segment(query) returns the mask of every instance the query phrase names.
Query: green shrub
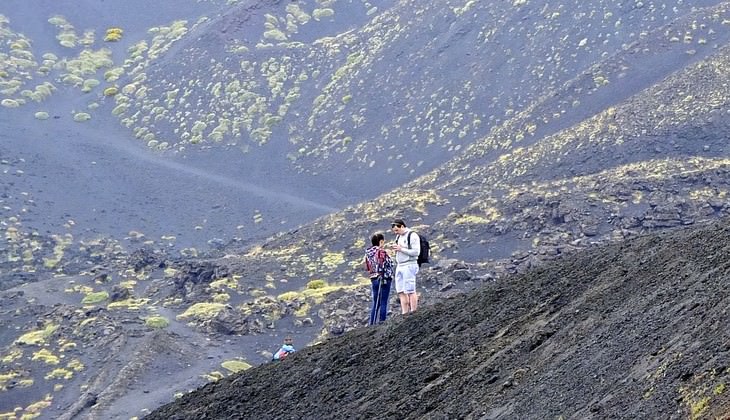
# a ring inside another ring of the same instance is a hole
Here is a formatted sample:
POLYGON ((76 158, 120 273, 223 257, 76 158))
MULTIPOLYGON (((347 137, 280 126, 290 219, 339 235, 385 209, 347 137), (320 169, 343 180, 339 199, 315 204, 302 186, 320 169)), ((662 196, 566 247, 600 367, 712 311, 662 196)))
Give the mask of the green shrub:
POLYGON ((218 303, 225 303, 229 301, 230 299, 230 295, 226 293, 219 293, 213 295, 213 302, 218 303))
POLYGON ((87 113, 81 112, 77 113, 76 113, 73 118, 75 122, 82 122, 87 121, 91 119, 91 115, 87 113))
POLYGON ((313 17, 318 21, 322 19, 322 18, 329 17, 334 15, 334 10, 330 8, 321 8, 319 9, 315 9, 312 14, 313 17))
POLYGON ((318 280, 314 280, 310 281, 307 285, 307 289, 320 289, 325 287, 327 283, 323 280, 319 279, 318 280))
POLYGON ((17 100, 9 99, 3 99, 0 103, 0 105, 10 108, 16 108, 20 106, 20 104, 17 100))
POLYGON ((158 316, 152 316, 146 319, 144 324, 151 328, 157 329, 161 329, 165 328, 169 326, 169 321, 167 318, 160 316, 156 315, 158 316))
POLYGON ((117 87, 113 86, 109 86, 111 87, 107 87, 103 92, 104 96, 112 96, 116 95, 119 91, 117 87))
POLYGON ((116 27, 112 27, 112 28, 107 29, 104 39, 105 42, 114 42, 118 41, 122 38, 123 32, 124 31, 120 28, 116 27))
POLYGON ((178 319, 194 318, 203 320, 206 319, 210 319, 214 317, 221 311, 225 308, 225 304, 219 303, 196 303, 188 308, 185 312, 177 316, 178 319))
POLYGON ((301 293, 300 293, 293 291, 289 291, 291 292, 286 292, 279 295, 277 299, 284 301, 291 301, 302 296, 301 293))
POLYGON ((50 324, 45 326, 44 330, 38 330, 29 332, 23 335, 14 342, 14 344, 36 345, 40 345, 44 344, 46 339, 54 333, 58 327, 57 325, 50 324))
POLYGON ((230 371, 234 373, 246 370, 252 367, 250 364, 243 361, 237 360, 231 360, 225 361, 220 365, 230 371))
POLYGON ((82 300, 82 304, 87 305, 93 305, 104 301, 109 298, 109 293, 105 291, 101 291, 99 292, 93 292, 86 295, 82 300))

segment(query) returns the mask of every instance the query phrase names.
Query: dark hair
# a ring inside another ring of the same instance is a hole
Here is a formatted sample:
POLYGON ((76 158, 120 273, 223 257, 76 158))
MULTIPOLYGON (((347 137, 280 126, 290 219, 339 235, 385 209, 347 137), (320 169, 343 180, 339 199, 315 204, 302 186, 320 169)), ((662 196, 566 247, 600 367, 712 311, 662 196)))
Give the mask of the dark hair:
POLYGON ((373 246, 378 246, 380 243, 380 241, 385 239, 383 234, 379 233, 375 234, 374 234, 371 239, 371 242, 373 246))
POLYGON ((396 227, 394 226, 402 227, 406 227, 406 224, 403 219, 396 219, 391 223, 391 227, 396 227))

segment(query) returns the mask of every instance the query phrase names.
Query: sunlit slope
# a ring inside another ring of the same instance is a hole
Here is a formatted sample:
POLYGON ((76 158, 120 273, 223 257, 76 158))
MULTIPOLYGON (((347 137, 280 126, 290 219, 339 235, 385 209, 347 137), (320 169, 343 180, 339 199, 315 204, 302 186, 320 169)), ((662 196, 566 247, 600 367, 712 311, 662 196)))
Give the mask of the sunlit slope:
MULTIPOLYGON (((126 140, 157 159, 173 158, 170 164, 209 162, 208 173, 223 179, 268 183, 278 176, 295 174, 290 189, 321 195, 324 187, 348 198, 386 193, 243 249, 238 242, 200 259, 193 248, 179 259, 149 248, 129 255, 115 238, 79 241, 71 216, 54 232, 38 231, 31 222, 45 207, 21 181, 32 175, 33 164, 0 144, 2 171, 0 233, 4 239, 0 272, 15 284, 54 277, 10 292, 3 322, 19 329, 0 329, 9 390, 0 399, 15 402, 20 394, 25 415, 54 402, 54 411, 66 410, 70 400, 82 411, 94 396, 77 391, 92 378, 106 378, 91 390, 110 388, 96 410, 102 414, 113 399, 139 397, 123 385, 146 369, 130 353, 165 359, 153 346, 155 322, 169 321, 173 331, 203 342, 220 334, 256 344, 226 343, 249 362, 263 361, 269 335, 290 329, 321 337, 359 326, 369 296, 360 258, 372 232, 388 230, 391 218, 401 216, 432 241, 435 264, 421 274, 424 301, 439 296, 442 279, 454 290, 465 286, 457 270, 478 282, 500 278, 594 243, 629 238, 649 231, 690 224, 727 215, 728 208, 728 38, 728 2, 644 2, 619 6, 594 2, 396 2, 376 4, 354 1, 270 2, 232 4, 218 17, 173 22, 143 30, 125 30, 120 41, 103 41, 98 31, 90 47, 80 42, 72 49, 52 43, 61 53, 30 65, 26 52, 40 46, 3 19, 3 40, 3 121, 55 122, 54 115, 77 119, 69 124, 102 132, 108 123, 130 135, 126 140), (123 357, 133 366, 110 376, 102 359, 123 357), (135 337, 113 348, 112 338, 135 337), (96 336, 109 330, 109 341, 96 336)), ((283 218, 277 208, 292 208, 293 200, 264 209, 259 200, 251 212, 241 212, 250 224, 279 232, 283 218)), ((200 352, 181 358, 178 375, 205 381, 220 378, 220 363, 193 364, 200 352)), ((138 232, 129 232, 140 246, 167 248, 168 236, 159 242, 138 232)), ((154 387, 155 402, 171 396, 165 387, 154 387)), ((172 217, 183 209, 170 207, 163 216, 172 217)), ((227 211, 222 223, 231 223, 233 211, 227 211)))
MULTIPOLYGON (((193 201, 201 195, 189 192, 190 182, 181 181, 184 192, 176 191, 175 181, 164 184, 164 176, 154 155, 130 157, 129 150, 136 151, 131 140, 119 135, 118 121, 100 110, 105 90, 124 73, 127 47, 137 40, 168 29, 158 27, 161 22, 188 21, 195 22, 206 13, 214 13, 224 1, 159 1, 152 4, 137 0, 116 4, 106 4, 96 1, 27 2, 8 0, 0 6, 0 186, 0 284, 2 289, 24 282, 37 280, 46 273, 78 272, 96 261, 116 259, 126 238, 140 245, 151 232, 140 227, 146 218, 159 228, 154 239, 174 244, 180 221, 155 216, 155 207, 162 208, 186 195, 193 201), (150 205, 158 199, 167 202, 160 206, 150 205), (137 13, 144 8, 148 13, 141 16, 137 13)), ((219 234, 202 234, 197 246, 206 247, 206 241, 219 234)), ((189 219, 184 224, 193 232, 197 222, 189 219)))
POLYGON ((552 123, 534 120, 509 135, 518 140, 520 136, 549 134, 550 127, 567 128, 555 119, 575 123, 623 98, 634 89, 653 83, 655 78, 707 54, 726 33, 721 10, 707 10, 723 1, 626 3, 562 1, 498 2, 387 1, 376 4, 363 0, 235 3, 194 21, 179 19, 146 28, 119 18, 130 26, 127 33, 122 25, 80 29, 74 21, 89 21, 81 12, 46 17, 56 29, 58 45, 52 49, 46 39, 33 39, 16 28, 24 25, 2 17, 4 43, 2 104, 6 107, 26 107, 42 119, 58 111, 41 106, 54 95, 75 90, 74 108, 69 110, 77 121, 88 121, 98 112, 113 113, 132 135, 154 150, 186 151, 236 146, 230 160, 243 176, 292 169, 309 173, 347 173, 329 181, 341 195, 366 171, 385 174, 379 182, 384 188, 364 186, 360 197, 375 194, 440 165, 479 138, 555 95, 572 81, 579 94, 596 89, 597 101, 577 101, 563 95, 545 117, 552 123), (645 72, 595 64, 637 48, 643 41, 652 56, 667 59, 636 63, 652 66, 645 72), (657 30, 663 34, 660 40, 684 55, 661 56, 662 45, 646 43, 647 36, 656 41, 657 30), (237 151, 252 153, 248 159, 237 151))
MULTIPOLYGON (((430 238, 437 258, 459 258, 482 263, 498 275, 523 268, 568 250, 611 239, 621 239, 652 230, 680 226, 728 214, 728 149, 725 141, 728 131, 728 67, 730 58, 727 46, 718 46, 716 53, 668 76, 654 85, 570 127, 544 137, 525 136, 523 141, 503 137, 505 129, 485 137, 460 159, 370 203, 364 203, 271 241, 266 248, 243 256, 242 266, 251 267, 264 260, 268 266, 284 265, 291 279, 330 277, 344 280, 358 277, 360 269, 357 261, 369 233, 388 230, 390 217, 402 215, 430 238), (319 255, 341 255, 339 266, 317 265, 319 255)), ((503 127, 523 125, 519 115, 503 127)), ((580 101, 591 102, 591 92, 576 96, 580 101)), ((256 282, 257 273, 252 272, 248 280, 256 282)))
POLYGON ((419 187, 443 192, 444 198, 455 204, 455 212, 438 222, 446 230, 460 220, 470 227, 480 225, 498 236, 510 229, 504 223, 509 221, 527 223, 518 226, 526 227, 533 246, 544 240, 555 244, 554 235, 568 235, 562 239, 568 243, 588 235, 609 234, 620 237, 656 227, 669 227, 723 215, 727 210, 727 175, 729 150, 725 141, 729 129, 727 115, 730 92, 727 88, 728 48, 724 47, 713 56, 671 76, 661 83, 568 129, 539 140, 526 147, 516 147, 484 165, 454 166, 419 187), (457 185, 460 193, 453 194, 457 185))
MULTIPOLYGON (((114 113, 137 136, 153 148, 174 150, 228 146, 272 159, 267 167, 290 166, 308 173, 347 171, 344 177, 331 180, 334 186, 357 179, 351 173, 373 172, 390 174, 381 182, 390 185, 439 165, 480 137, 588 71, 599 61, 626 49, 646 35, 702 6, 714 5, 720 2, 627 5, 619 6, 606 2, 387 2, 376 4, 356 0, 323 2, 265 3, 238 6, 219 18, 192 28, 164 54, 151 54, 153 43, 142 41, 129 50, 136 63, 128 67, 115 95, 114 113)), ((710 49, 708 28, 702 26, 677 34, 682 49, 710 49)), ((562 116, 579 120, 589 115, 579 106, 570 101, 552 111, 562 116)), ((590 79, 599 87, 612 81, 599 70, 590 79)), ((675 65, 692 60, 692 54, 675 65)))
POLYGON ((145 2, 133 0, 124 4, 104 5, 91 1, 72 2, 68 1, 30 3, 14 0, 7 0, 0 9, 0 97, 4 108, 24 107, 30 112, 67 113, 76 108, 96 104, 91 110, 95 108, 104 91, 124 74, 124 67, 132 64, 126 49, 141 39, 154 38, 156 49, 164 51, 166 42, 176 39, 181 33, 168 34, 168 27, 161 25, 176 21, 178 26, 189 23, 191 27, 206 13, 214 13, 221 3, 216 0, 197 2, 192 0, 180 2, 162 0, 151 5, 145 2), (148 12, 140 17, 137 12, 143 8, 148 12), (55 95, 63 100, 48 100, 55 95))
MULTIPOLYGON (((72 18, 50 17, 48 23, 58 28, 58 46, 67 56, 34 51, 34 40, 13 29, 13 22, 3 18, 4 106, 38 112, 37 118, 50 117, 43 105, 75 93, 89 106, 71 115, 80 122, 109 110, 151 149, 184 152, 224 149, 215 169, 265 181, 280 171, 304 171, 298 183, 324 183, 333 194, 361 196, 381 192, 456 156, 454 160, 373 203, 366 203, 299 231, 328 229, 319 237, 293 236, 300 249, 288 242, 285 253, 295 260, 321 246, 339 255, 344 246, 355 256, 373 224, 397 213, 430 226, 436 237, 436 250, 457 249, 459 242, 470 241, 461 257, 508 257, 515 249, 530 250, 548 236, 572 241, 625 227, 627 234, 646 228, 643 221, 622 221, 621 210, 639 219, 656 210, 645 201, 667 188, 687 201, 680 208, 707 207, 696 196, 715 199, 706 216, 723 211, 724 192, 713 184, 686 185, 685 165, 701 173, 704 166, 724 168, 725 151, 714 132, 724 128, 723 49, 728 36, 727 2, 612 4, 597 2, 570 3, 512 2, 388 2, 376 5, 354 0, 350 2, 244 3, 230 5, 221 15, 192 22, 180 20, 117 40, 73 32, 72 18), (614 182, 634 185, 614 199, 599 199, 598 210, 580 211, 590 200, 567 199, 569 195, 594 199, 614 182), (361 229, 345 239, 338 227, 352 224, 361 229), (377 182, 363 182, 361 170, 378 172, 377 182), (334 170, 337 176, 307 178, 319 170, 334 170), (689 67, 665 81, 666 77, 685 66, 689 67), (125 41, 129 50, 114 49, 125 41)), ((8 239, 21 238, 23 244, 12 244, 12 260, 23 266, 63 264, 59 251, 69 242, 59 231, 55 240, 38 239, 23 223, 23 214, 12 209, 5 219, 8 239)), ((332 271, 330 265, 316 266, 308 256, 306 268, 288 267, 293 277, 319 277, 332 271)), ((252 213, 253 222, 277 220, 276 213, 264 208, 252 213)), ((10 161, 11 171, 24 166, 10 161)), ((18 205, 33 206, 31 198, 18 205)))
MULTIPOLYGON (((227 196, 223 200, 236 203, 230 212, 242 215, 228 232, 209 234, 201 242, 223 237, 255 238, 308 221, 320 213, 382 194, 463 154, 477 165, 487 165, 515 147, 523 147, 580 123, 659 81, 672 72, 709 55, 729 37, 724 1, 626 3, 562 1, 492 2, 321 0, 293 2, 182 2, 157 2, 152 9, 136 2, 125 8, 83 4, 60 11, 46 3, 36 10, 24 3, 9 1, 0 19, 0 101, 11 125, 32 120, 49 133, 58 133, 58 123, 85 124, 91 133, 122 132, 127 136, 118 141, 144 146, 150 153, 193 167, 187 175, 204 174, 207 181, 260 186, 262 194, 243 188, 235 197, 256 196, 247 202, 227 196), (317 209, 287 212, 293 201, 268 200, 267 194, 314 203, 317 209), (143 18, 133 19, 138 9, 150 11, 143 18)), ((17 198, 4 218, 9 227, 29 220, 20 211, 36 200, 20 182, 7 188, 7 194, 17 198)), ((202 220, 220 217, 216 215, 159 232, 139 232, 159 242, 179 231, 202 227, 202 220)), ((9 171, 29 171, 17 156, 9 156, 9 171)), ((35 225, 14 226, 19 235, 31 235, 35 225)), ((461 170, 464 160, 458 160, 444 171, 461 170)), ((49 235, 64 236, 68 229, 49 229, 49 235)), ((81 219, 75 213, 65 219, 81 219)))

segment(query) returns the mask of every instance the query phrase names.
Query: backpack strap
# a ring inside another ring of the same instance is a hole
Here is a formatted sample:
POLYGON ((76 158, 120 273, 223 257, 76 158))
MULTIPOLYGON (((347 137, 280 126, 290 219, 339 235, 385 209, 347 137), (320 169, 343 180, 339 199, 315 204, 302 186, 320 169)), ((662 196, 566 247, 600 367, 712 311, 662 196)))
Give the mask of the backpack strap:
MULTIPOLYGON (((407 235, 407 239, 408 249, 412 248, 411 247, 410 238, 412 231, 409 231, 407 235)), ((400 237, 400 235, 397 235, 396 238, 396 242, 398 242, 400 237)))

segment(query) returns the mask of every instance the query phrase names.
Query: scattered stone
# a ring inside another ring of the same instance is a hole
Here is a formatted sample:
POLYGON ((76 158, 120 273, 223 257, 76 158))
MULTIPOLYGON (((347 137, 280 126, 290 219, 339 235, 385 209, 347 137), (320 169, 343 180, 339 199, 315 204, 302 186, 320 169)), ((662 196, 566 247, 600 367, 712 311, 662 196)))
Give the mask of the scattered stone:
POLYGON ((472 276, 471 272, 467 269, 455 269, 450 275, 452 279, 456 282, 461 283, 465 282, 471 279, 473 277, 472 276))
POLYGON ((440 292, 444 292, 450 290, 455 286, 454 283, 449 282, 449 283, 446 284, 439 289, 440 292))
POLYGON ((111 290, 110 297, 110 301, 115 302, 125 300, 130 298, 131 294, 130 290, 128 288, 117 285, 114 285, 111 290))

